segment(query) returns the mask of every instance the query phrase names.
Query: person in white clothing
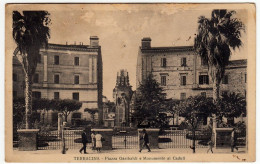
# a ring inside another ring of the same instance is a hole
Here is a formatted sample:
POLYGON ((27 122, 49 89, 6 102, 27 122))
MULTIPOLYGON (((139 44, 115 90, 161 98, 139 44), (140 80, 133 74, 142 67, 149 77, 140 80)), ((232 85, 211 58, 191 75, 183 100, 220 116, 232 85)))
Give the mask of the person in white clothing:
POLYGON ((95 136, 96 142, 96 146, 97 152, 101 152, 102 144, 102 136, 98 131, 97 134, 95 136))

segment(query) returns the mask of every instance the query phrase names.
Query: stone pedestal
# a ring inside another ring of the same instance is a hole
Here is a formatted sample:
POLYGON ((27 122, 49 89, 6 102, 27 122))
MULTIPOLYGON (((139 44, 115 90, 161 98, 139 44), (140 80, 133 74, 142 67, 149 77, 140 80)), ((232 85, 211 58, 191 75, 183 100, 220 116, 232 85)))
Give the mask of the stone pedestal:
POLYGON ((102 150, 112 150, 112 143, 113 129, 91 129, 92 132, 93 130, 96 134, 99 133, 100 133, 104 139, 102 142, 102 150))
MULTIPOLYGON (((159 137, 159 129, 146 129, 147 135, 148 133, 149 141, 149 145, 150 143, 149 147, 152 149, 159 149, 158 141, 159 137)), ((140 137, 142 134, 143 129, 138 129, 138 135, 139 139, 138 141, 139 145, 139 149, 141 145, 139 144, 141 144, 140 141, 140 137)))
POLYGON ((233 132, 234 134, 233 128, 215 128, 214 132, 215 136, 215 147, 218 148, 230 148, 233 140, 233 135, 234 137, 233 132))
POLYGON ((37 134, 39 131, 39 129, 19 129, 21 130, 17 130, 19 137, 19 146, 18 150, 21 151, 36 151, 37 149, 37 134))

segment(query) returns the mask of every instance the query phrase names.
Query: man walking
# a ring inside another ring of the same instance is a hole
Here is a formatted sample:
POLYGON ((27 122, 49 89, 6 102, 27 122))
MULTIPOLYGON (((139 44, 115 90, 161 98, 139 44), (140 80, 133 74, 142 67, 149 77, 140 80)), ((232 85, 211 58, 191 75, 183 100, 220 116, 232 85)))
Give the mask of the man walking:
POLYGON ((149 138, 147 133, 145 129, 143 129, 142 136, 140 137, 140 141, 143 140, 143 144, 140 145, 140 149, 139 152, 141 152, 144 147, 145 146, 148 150, 148 152, 151 152, 149 145, 148 147, 149 142, 149 138))
POLYGON ((82 134, 82 142, 83 146, 80 150, 79 152, 82 153, 82 150, 84 150, 84 154, 87 154, 86 150, 87 140, 87 134, 86 133, 87 129, 85 129, 82 134))

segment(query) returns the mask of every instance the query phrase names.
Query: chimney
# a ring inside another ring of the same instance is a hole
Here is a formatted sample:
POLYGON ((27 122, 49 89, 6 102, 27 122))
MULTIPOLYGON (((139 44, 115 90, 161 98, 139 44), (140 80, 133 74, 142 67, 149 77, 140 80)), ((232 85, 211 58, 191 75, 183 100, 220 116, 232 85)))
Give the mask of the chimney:
POLYGON ((147 49, 151 48, 151 38, 149 37, 144 37, 142 40, 142 49, 147 49))
POLYGON ((99 45, 99 38, 96 36, 91 36, 90 39, 90 47, 98 47, 99 45))

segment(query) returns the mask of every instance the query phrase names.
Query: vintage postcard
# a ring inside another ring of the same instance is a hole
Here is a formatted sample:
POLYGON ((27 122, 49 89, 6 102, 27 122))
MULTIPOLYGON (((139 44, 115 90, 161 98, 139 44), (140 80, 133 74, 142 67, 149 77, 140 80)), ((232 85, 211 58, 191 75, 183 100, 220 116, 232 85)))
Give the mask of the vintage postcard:
POLYGON ((5 27, 5 83, 5 133, 5 153, 7 162, 193 162, 246 162, 255 161, 255 125, 256 51, 256 20, 255 5, 250 3, 232 4, 195 4, 155 3, 153 4, 6 4, 5 27))

